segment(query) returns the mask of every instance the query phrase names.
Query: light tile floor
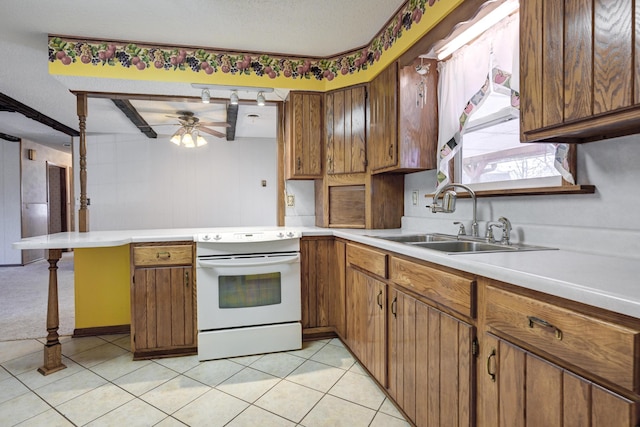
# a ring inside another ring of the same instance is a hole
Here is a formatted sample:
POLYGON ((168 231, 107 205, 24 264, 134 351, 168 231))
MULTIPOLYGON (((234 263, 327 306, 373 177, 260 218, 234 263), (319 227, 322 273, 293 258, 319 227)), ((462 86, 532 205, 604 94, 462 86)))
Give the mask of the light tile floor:
POLYGON ((132 360, 128 335, 79 338, 62 337, 63 362, 68 368, 44 377, 35 370, 43 363, 43 340, 0 341, 0 426, 154 426, 196 426, 267 427, 303 426, 307 427, 336 426, 356 427, 361 426, 381 427, 410 426, 403 417, 351 355, 338 339, 305 342, 302 350, 203 362, 193 356, 137 361, 132 360))

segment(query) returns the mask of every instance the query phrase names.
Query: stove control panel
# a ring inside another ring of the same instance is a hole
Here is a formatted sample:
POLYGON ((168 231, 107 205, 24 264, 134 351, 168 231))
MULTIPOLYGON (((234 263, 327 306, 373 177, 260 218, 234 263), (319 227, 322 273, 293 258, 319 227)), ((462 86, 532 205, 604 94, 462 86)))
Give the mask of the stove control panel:
POLYGON ((268 231, 242 232, 203 233, 195 235, 197 242, 214 242, 227 243, 258 242, 264 242, 300 238, 302 234, 300 231, 286 230, 272 230, 268 231))

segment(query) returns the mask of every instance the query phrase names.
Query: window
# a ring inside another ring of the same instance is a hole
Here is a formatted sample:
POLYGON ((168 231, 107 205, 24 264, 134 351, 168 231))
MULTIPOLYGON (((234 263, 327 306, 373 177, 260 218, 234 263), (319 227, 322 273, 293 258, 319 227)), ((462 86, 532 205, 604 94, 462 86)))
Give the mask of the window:
POLYGON ((520 143, 519 120, 519 111, 511 106, 503 98, 509 97, 498 93, 489 93, 488 98, 470 117, 461 138, 462 143, 458 154, 454 160, 454 178, 456 182, 461 182, 479 190, 503 189, 558 186, 562 184, 561 173, 555 168, 556 148, 555 144, 529 143, 520 143))
MULTIPOLYGON (((438 65, 439 75, 438 93, 439 135, 438 139, 440 163, 437 177, 439 186, 452 182, 459 182, 471 186, 474 190, 494 194, 524 194, 566 192, 573 183, 575 170, 575 149, 565 144, 520 144, 519 115, 519 56, 518 51, 519 21, 517 12, 499 21, 470 43, 457 50, 438 65)), ((575 186, 576 192, 581 192, 579 186, 575 186)))

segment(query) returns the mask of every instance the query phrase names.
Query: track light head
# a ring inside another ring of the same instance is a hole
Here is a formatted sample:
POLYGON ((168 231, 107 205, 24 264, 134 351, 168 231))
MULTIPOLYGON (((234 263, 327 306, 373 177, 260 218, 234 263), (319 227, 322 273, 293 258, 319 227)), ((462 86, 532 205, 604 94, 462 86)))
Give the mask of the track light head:
POLYGON ((235 90, 231 92, 230 99, 230 104, 233 105, 238 105, 239 101, 239 100, 237 92, 235 90))
POLYGON ((202 102, 203 103, 207 104, 210 103, 210 93, 208 89, 203 89, 201 94, 202 102))
POLYGON ((257 105, 260 106, 264 106, 266 101, 265 102, 265 98, 263 92, 259 92, 257 96, 257 105))

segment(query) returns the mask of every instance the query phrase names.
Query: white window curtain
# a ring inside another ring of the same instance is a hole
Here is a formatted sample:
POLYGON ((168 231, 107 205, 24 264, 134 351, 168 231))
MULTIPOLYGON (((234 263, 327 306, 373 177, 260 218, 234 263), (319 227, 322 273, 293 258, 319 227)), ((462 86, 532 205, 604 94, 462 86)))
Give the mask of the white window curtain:
MULTIPOLYGON (((438 88, 439 116, 439 128, 438 145, 439 153, 438 188, 452 181, 449 175, 449 163, 458 151, 467 116, 471 114, 474 107, 479 106, 488 90, 488 85, 493 83, 497 70, 512 77, 505 83, 512 91, 512 105, 519 108, 519 14, 515 13, 490 29, 470 45, 466 46, 455 52, 449 60, 438 64, 439 76, 438 88)), ((562 167, 566 165, 565 147, 561 143, 556 150, 556 167, 569 182, 574 181, 567 170, 562 167)))

